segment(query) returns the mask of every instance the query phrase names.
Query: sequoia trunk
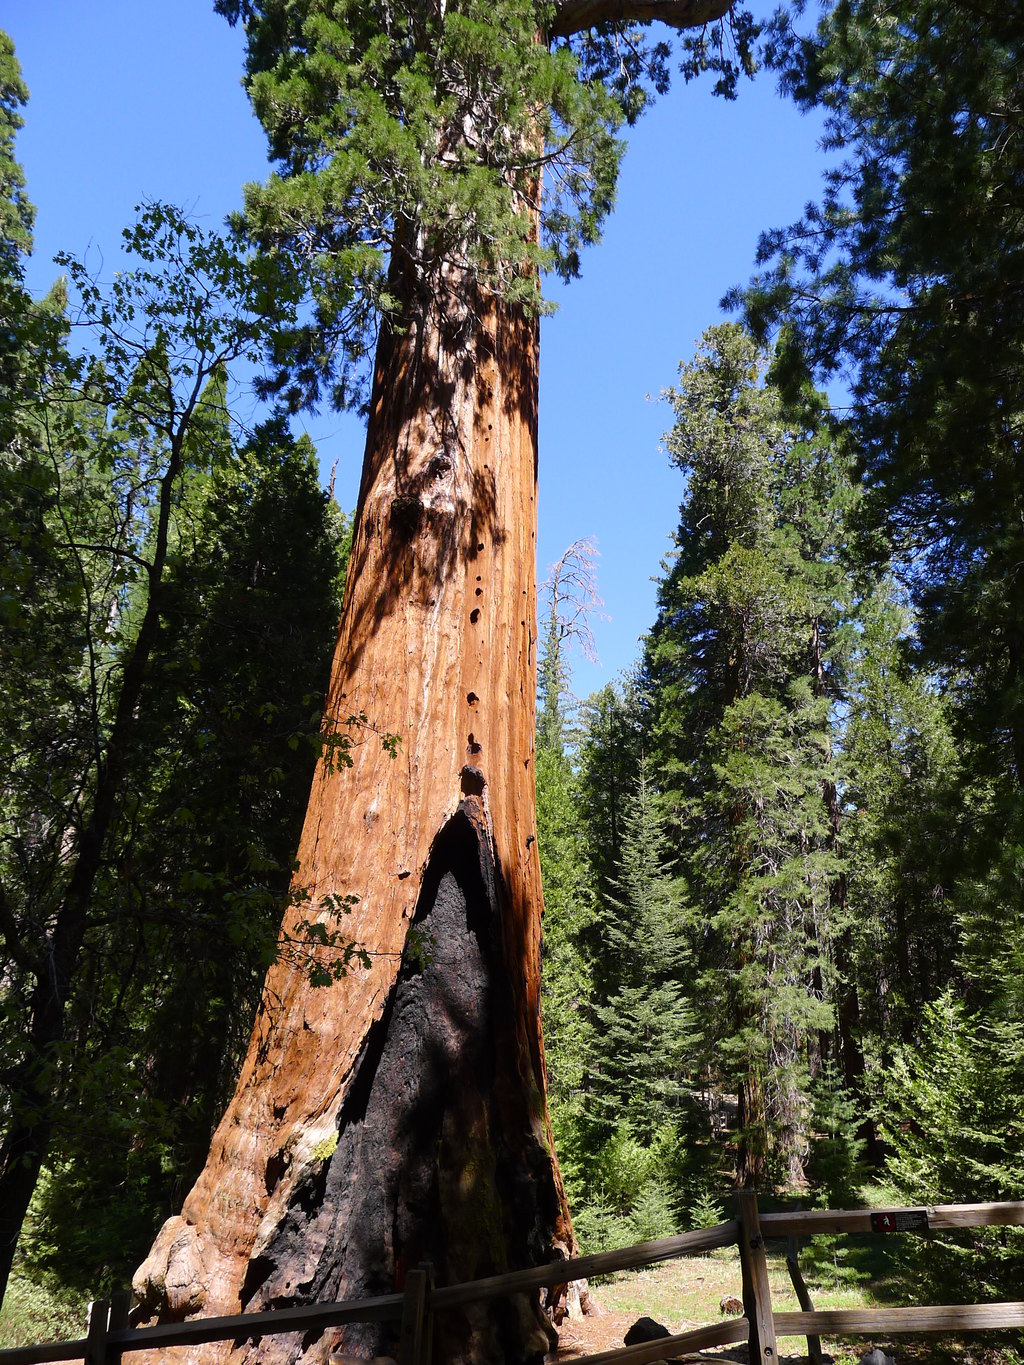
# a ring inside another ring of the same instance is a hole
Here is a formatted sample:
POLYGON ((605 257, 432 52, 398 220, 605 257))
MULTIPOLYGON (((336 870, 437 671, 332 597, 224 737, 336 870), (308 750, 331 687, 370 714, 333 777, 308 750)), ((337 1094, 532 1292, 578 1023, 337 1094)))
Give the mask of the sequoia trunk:
MULTIPOLYGON (((393 1291, 420 1259, 433 1260, 439 1282, 457 1281, 548 1258, 572 1239, 547 1116, 539 1001, 541 891, 534 792, 537 327, 522 312, 474 293, 464 276, 414 300, 400 328, 381 334, 355 532, 329 697, 328 723, 344 732, 349 716, 368 718, 352 731, 351 767, 325 758, 316 773, 300 847, 297 880, 306 898, 285 921, 285 939, 303 939, 302 920, 331 920, 323 898, 358 897, 340 929, 370 952, 370 965, 329 986, 312 989, 301 955, 285 951, 271 970, 236 1094, 215 1135, 208 1163, 179 1215, 165 1225, 135 1284, 154 1316, 204 1315, 393 1291), (399 738, 394 758, 374 731, 399 738), (462 299, 453 317, 442 310, 445 299, 462 299)), ((440 1321, 442 1359, 485 1361, 536 1357, 549 1346, 539 1308, 525 1300, 498 1313, 440 1321)), ((259 1360, 323 1360, 329 1345, 280 1337, 234 1351, 259 1360)), ((393 1345, 377 1326, 349 1333, 345 1348, 371 1355, 393 1345)), ((191 1358, 214 1359, 229 1347, 201 1347, 191 1358)))

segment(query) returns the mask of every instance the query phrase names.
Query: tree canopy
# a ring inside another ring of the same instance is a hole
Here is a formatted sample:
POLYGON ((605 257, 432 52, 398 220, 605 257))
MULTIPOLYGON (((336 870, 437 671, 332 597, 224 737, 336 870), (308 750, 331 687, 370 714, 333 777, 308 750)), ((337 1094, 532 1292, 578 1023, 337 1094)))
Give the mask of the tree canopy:
POLYGON ((293 403, 327 394, 339 405, 365 398, 365 366, 381 315, 401 316, 409 292, 429 292, 453 318, 465 316, 468 277, 486 291, 533 311, 543 307, 539 276, 550 269, 567 278, 579 273, 581 249, 597 240, 614 201, 622 144, 618 133, 670 79, 672 48, 664 38, 652 39, 648 26, 653 19, 685 31, 677 38, 682 72, 717 71, 722 92, 732 94, 739 72, 753 65, 754 21, 722 0, 671 0, 635 5, 497 0, 428 7, 404 3, 377 14, 356 3, 218 0, 217 10, 247 29, 247 86, 279 170, 263 185, 246 187, 245 228, 258 243, 290 251, 308 270, 312 318, 280 344, 278 381, 293 403))

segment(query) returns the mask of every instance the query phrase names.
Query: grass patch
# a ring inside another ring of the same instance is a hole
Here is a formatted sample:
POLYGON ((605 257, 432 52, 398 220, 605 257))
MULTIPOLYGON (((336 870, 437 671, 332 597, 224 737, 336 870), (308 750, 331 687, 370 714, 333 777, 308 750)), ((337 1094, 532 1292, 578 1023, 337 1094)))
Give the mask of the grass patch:
MULTIPOLYGON (((621 1272, 600 1282, 594 1289, 601 1305, 610 1312, 653 1317, 674 1333, 722 1321, 720 1302, 726 1295, 741 1297, 741 1273, 737 1247, 728 1247, 697 1257, 675 1259, 637 1271, 621 1272)), ((900 1291, 899 1266, 895 1243, 876 1236, 847 1237, 803 1243, 800 1253, 800 1266, 815 1309, 850 1309, 900 1305, 908 1301, 900 1291)), ((880 1346, 904 1365, 1024 1365, 1012 1333, 988 1333, 966 1338, 917 1337, 836 1339, 822 1338, 822 1348, 838 1365, 855 1365, 871 1346, 880 1346)), ((784 1243, 769 1242, 766 1249, 773 1306, 777 1311, 800 1311, 787 1268, 784 1243)), ((780 1343, 782 1360, 806 1360, 801 1338, 784 1338, 780 1343)))
MULTIPOLYGON (((614 1312, 648 1313, 675 1331, 684 1322, 687 1327, 713 1323, 721 1319, 720 1301, 726 1296, 741 1296, 741 1274, 738 1248, 728 1247, 695 1258, 680 1258, 633 1272, 621 1272, 605 1280, 597 1290, 600 1302, 614 1312)), ((785 1252, 769 1243, 767 1257, 773 1305, 779 1311, 800 1311, 785 1262, 785 1252)), ((815 1308, 856 1308, 872 1302, 862 1286, 854 1284, 819 1285, 808 1281, 815 1308)))

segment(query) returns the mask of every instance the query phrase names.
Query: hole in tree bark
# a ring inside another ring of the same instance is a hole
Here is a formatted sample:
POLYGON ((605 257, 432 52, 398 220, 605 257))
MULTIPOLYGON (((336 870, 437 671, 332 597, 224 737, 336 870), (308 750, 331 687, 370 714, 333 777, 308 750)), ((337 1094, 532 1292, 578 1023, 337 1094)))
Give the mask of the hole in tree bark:
POLYGON ((486 780, 481 769, 472 765, 464 765, 461 774, 461 790, 464 795, 482 797, 486 784, 486 780))
MULTIPOLYGON (((500 945, 500 886, 487 839, 481 837, 477 802, 465 802, 435 840, 416 910, 416 948, 407 953, 383 1014, 369 1031, 340 1115, 338 1144, 329 1161, 313 1164, 291 1194, 291 1204, 259 1258, 252 1261, 243 1299, 246 1309, 389 1293, 402 1286, 407 1269, 432 1260, 440 1285, 542 1261, 550 1254, 557 1204, 548 1157, 533 1132, 522 1077, 516 1074, 512 1010, 500 945)), ((458 1365, 500 1365, 539 1359, 548 1345, 536 1300, 524 1297, 437 1316, 434 1358, 458 1365)), ((250 1355, 263 1365, 323 1361, 330 1339, 317 1343, 282 1336, 265 1339, 250 1355)), ((343 1329, 340 1348, 348 1354, 396 1354, 398 1329, 385 1324, 353 1324, 343 1329)))
POLYGON ((423 504, 418 497, 400 495, 393 500, 390 512, 390 520, 393 533, 400 539, 410 539, 414 537, 420 525, 424 509, 423 504))

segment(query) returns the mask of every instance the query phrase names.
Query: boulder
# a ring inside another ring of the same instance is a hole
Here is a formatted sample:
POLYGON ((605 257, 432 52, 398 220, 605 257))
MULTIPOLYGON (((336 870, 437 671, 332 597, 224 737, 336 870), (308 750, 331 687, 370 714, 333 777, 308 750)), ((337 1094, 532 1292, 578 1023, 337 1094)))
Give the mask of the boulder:
POLYGON ((671 1335, 668 1329, 647 1315, 640 1318, 629 1328, 624 1337, 624 1343, 628 1346, 644 1342, 657 1340, 671 1335))

